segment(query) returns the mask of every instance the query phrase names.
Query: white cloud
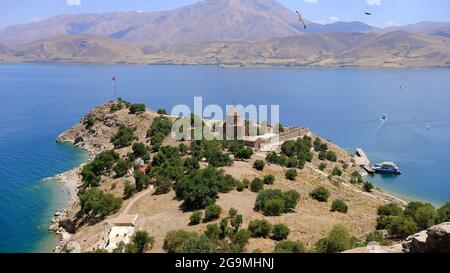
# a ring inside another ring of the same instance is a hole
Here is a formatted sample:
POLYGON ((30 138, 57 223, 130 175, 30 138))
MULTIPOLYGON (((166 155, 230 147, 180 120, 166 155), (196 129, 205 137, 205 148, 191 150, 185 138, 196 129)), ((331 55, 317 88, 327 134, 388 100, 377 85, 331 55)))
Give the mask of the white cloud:
POLYGON ((335 23, 341 20, 339 19, 341 18, 334 16, 332 16, 328 19, 332 22, 335 23))
POLYGON ((81 4, 81 0, 66 0, 67 5, 72 6, 80 6, 81 4))
POLYGON ((381 6, 381 0, 366 0, 368 5, 373 6, 381 6))
POLYGON ((319 0, 303 0, 307 3, 314 4, 318 3, 319 0))

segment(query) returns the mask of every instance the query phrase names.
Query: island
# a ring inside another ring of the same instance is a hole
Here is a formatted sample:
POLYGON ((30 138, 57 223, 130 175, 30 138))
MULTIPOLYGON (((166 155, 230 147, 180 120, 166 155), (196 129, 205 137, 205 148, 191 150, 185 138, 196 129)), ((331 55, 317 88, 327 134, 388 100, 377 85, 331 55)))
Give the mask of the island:
MULTIPOLYGON (((90 162, 57 177, 70 189, 70 205, 55 213, 50 229, 60 235, 61 240, 54 252, 166 253, 238 253, 243 252, 266 253, 292 253, 313 252, 317 253, 352 252, 447 252, 450 227, 450 202, 436 210, 432 205, 419 202, 407 202, 384 192, 365 181, 363 169, 355 163, 355 156, 330 141, 315 135, 309 128, 280 126, 279 144, 267 147, 263 137, 238 141, 220 140, 178 141, 171 134, 172 123, 181 117, 169 116, 165 110, 151 111, 142 104, 135 104, 119 99, 94 108, 73 127, 59 136, 56 141, 70 143, 88 151, 91 156, 90 162), (418 236, 410 236, 422 231, 418 236)), ((233 132, 244 132, 251 122, 241 119, 233 132)), ((237 112, 229 112, 228 118, 239 119, 237 112)), ((201 126, 209 126, 205 119, 201 126)))

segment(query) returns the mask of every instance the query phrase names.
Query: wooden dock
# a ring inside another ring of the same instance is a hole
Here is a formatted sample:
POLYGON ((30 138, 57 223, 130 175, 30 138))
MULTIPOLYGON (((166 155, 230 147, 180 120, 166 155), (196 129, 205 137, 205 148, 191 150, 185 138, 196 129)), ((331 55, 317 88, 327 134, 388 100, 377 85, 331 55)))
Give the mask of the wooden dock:
POLYGON ((356 148, 356 153, 354 157, 355 161, 355 164, 359 166, 367 172, 370 173, 374 173, 374 171, 372 167, 372 165, 368 157, 364 151, 360 148, 358 148, 357 150, 356 148))

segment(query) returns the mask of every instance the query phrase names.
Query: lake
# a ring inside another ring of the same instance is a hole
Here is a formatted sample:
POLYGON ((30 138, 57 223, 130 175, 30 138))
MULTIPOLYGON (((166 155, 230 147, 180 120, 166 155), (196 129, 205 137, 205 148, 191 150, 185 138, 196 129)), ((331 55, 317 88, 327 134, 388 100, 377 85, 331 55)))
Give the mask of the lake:
POLYGON ((0 252, 25 252, 50 251, 57 239, 47 231, 49 219, 56 208, 63 206, 66 201, 62 187, 45 179, 77 166, 86 160, 86 153, 69 145, 55 144, 55 137, 79 121, 91 108, 114 98, 114 90, 110 80, 114 74, 118 76, 118 95, 131 102, 142 102, 152 109, 165 108, 169 111, 176 104, 193 105, 193 96, 202 96, 204 104, 280 105, 280 120, 285 125, 304 126, 352 152, 359 147, 364 149, 374 163, 394 160, 404 173, 399 176, 376 176, 368 178, 377 186, 404 198, 422 200, 440 205, 450 200, 450 81, 450 69, 374 69, 244 68, 222 68, 207 66, 88 65, 43 64, 0 64, 0 252), (378 120, 382 114, 388 114, 389 119, 385 122, 378 120), (431 129, 427 130, 426 123, 431 123, 431 129))

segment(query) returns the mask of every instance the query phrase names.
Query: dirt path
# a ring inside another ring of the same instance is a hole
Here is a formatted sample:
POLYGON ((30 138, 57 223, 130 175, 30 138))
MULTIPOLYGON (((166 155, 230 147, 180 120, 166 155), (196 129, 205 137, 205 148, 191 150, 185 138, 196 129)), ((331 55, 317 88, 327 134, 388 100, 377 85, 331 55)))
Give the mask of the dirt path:
MULTIPOLYGON (((375 199, 380 200, 386 203, 390 203, 390 202, 394 201, 401 204, 402 206, 407 205, 407 202, 399 198, 386 193, 374 190, 372 191, 380 195, 387 197, 388 199, 366 192, 362 191, 354 186, 347 183, 343 182, 333 179, 335 181, 349 189, 355 192, 375 199)), ((322 175, 328 178, 328 174, 313 167, 312 164, 306 164, 305 166, 309 168, 317 173, 322 175)))
POLYGON ((133 198, 132 199, 131 201, 122 212, 121 215, 128 214, 129 212, 135 204, 137 202, 142 198, 148 194, 153 192, 155 188, 151 187, 141 192, 133 198))

